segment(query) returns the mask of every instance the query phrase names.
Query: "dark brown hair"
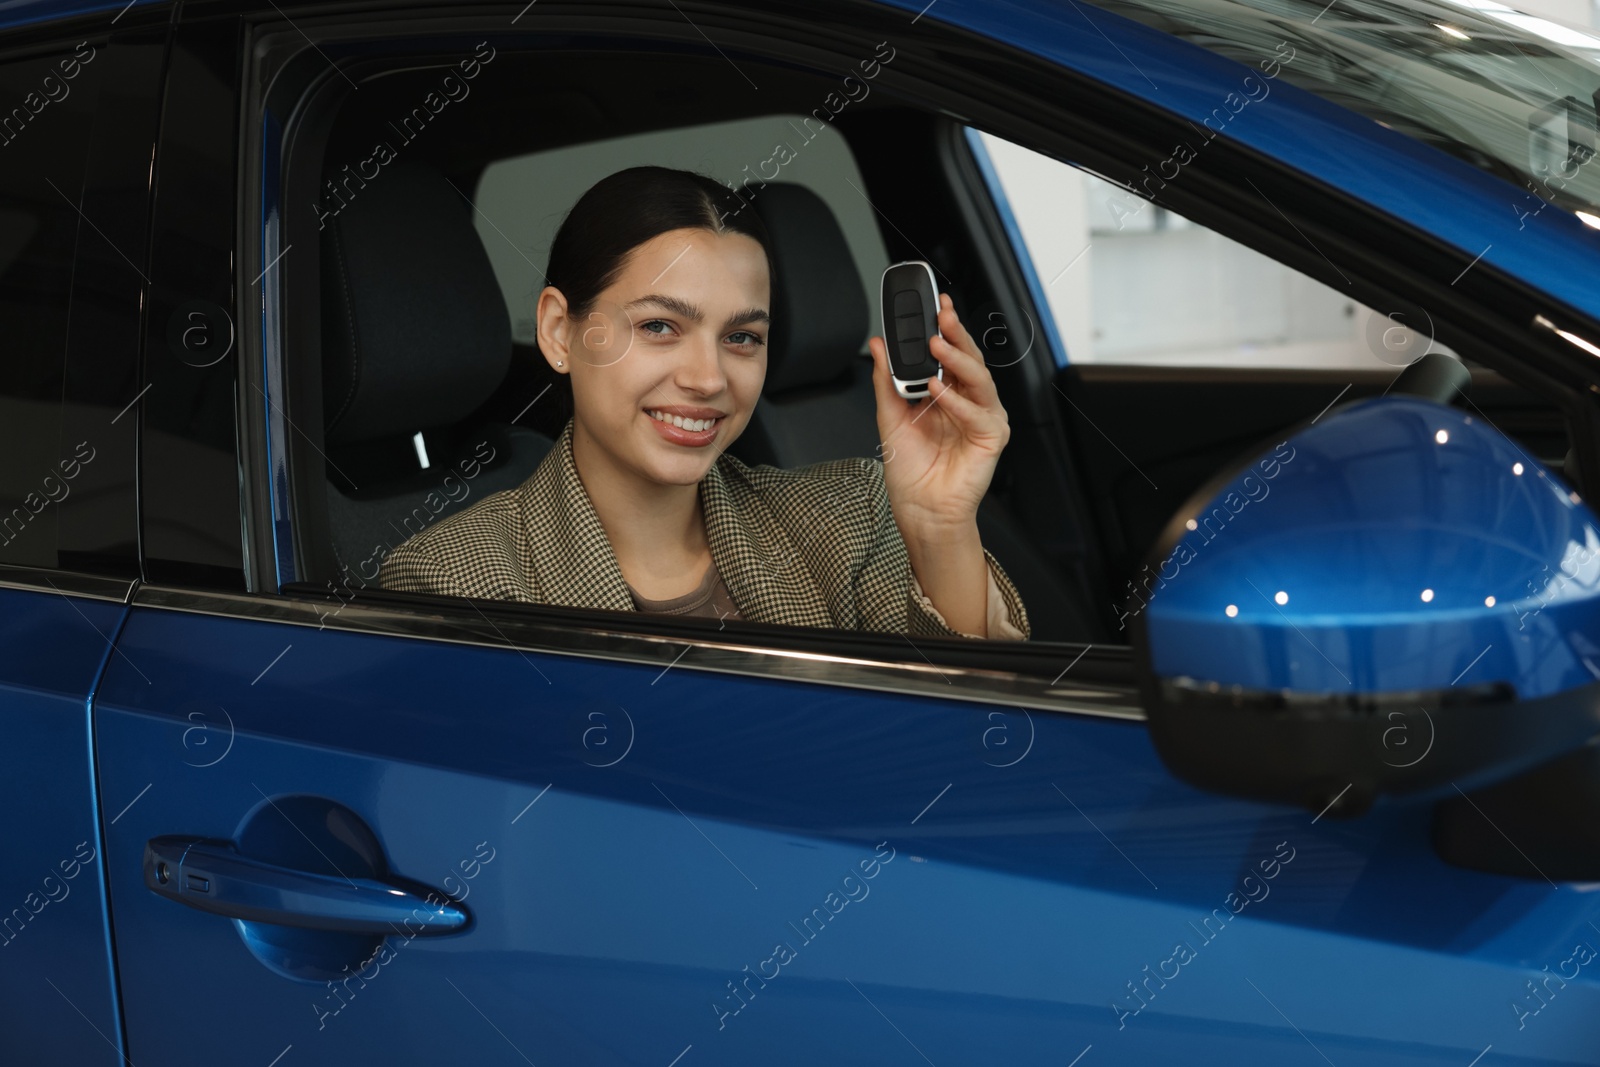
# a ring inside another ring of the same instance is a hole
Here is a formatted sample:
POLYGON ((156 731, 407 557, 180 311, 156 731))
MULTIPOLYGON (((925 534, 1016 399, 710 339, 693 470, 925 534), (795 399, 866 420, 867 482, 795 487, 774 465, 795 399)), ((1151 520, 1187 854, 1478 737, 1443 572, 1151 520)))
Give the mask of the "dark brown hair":
POLYGON ((730 232, 752 238, 765 250, 767 277, 776 278, 771 247, 761 218, 737 192, 705 174, 673 170, 664 166, 632 166, 594 183, 565 216, 552 244, 545 279, 565 296, 567 314, 580 319, 594 310, 595 299, 618 278, 635 248, 670 230, 702 229, 719 234, 730 232))
MULTIPOLYGON (((775 287, 776 271, 768 234, 755 210, 734 189, 699 173, 656 166, 639 166, 616 172, 592 185, 573 206, 555 235, 546 271, 547 284, 559 289, 568 302, 568 315, 578 320, 590 314, 599 295, 616 280, 634 249, 665 232, 686 228, 706 229, 716 233, 734 232, 749 236, 762 246, 775 287)), ((558 375, 556 395, 568 418, 573 412, 570 375, 558 375)))

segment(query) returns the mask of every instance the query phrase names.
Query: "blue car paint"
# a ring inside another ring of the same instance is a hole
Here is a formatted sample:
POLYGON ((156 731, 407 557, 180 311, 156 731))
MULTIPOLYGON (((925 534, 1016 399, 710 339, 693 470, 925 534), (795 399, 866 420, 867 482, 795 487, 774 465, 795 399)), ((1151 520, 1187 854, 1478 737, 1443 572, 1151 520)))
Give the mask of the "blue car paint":
POLYGON ((1180 511, 1175 521, 1193 523, 1158 567, 1147 610, 1153 669, 1163 678, 1184 677, 1259 691, 1376 693, 1441 689, 1484 682, 1509 682, 1524 701, 1561 693, 1600 681, 1600 523, 1585 504, 1531 455, 1472 412, 1411 397, 1390 396, 1350 404, 1256 456, 1208 497, 1180 511))
POLYGON ((108 25, 120 17, 120 13, 128 8, 163 3, 168 0, 123 0, 119 2, 104 3, 93 0, 0 0, 0 30, 16 28, 32 24, 61 20, 101 12, 119 12, 117 16, 108 20, 108 25))
MULTIPOLYGON (((1600 324, 1600 233, 1563 210, 1529 214, 1527 191, 1279 79, 1272 80, 1269 97, 1233 115, 1222 134, 1391 215, 1457 248, 1463 270, 1475 261, 1501 270, 1600 324)), ((1079 72, 1200 125, 1247 76, 1261 71, 1077 0, 941 0, 930 6, 923 0, 881 0, 884 5, 966 29, 1079 72)), ((1197 134, 1195 147, 1203 153, 1205 139, 1197 134)))
MULTIPOLYGON (((132 1061, 272 1059, 293 1050, 294 1062, 443 1061, 693 1063, 912 1061, 908 1042, 944 1063, 1070 1062, 1083 1051, 1118 1062, 1317 1062, 1309 1048, 1371 1064, 1467 1063, 1485 1047, 1527 1063, 1595 1063, 1600 1037, 1593 967, 1568 981, 1552 977, 1580 942, 1600 944, 1584 892, 1447 868, 1426 848, 1427 808, 1382 806, 1352 824, 1200 794, 1164 773, 1139 724, 699 673, 643 667, 135 609, 95 706, 108 862, 132 1061), (433 885, 454 877, 479 923, 460 938, 408 943, 335 989, 284 979, 257 962, 229 922, 156 898, 139 879, 144 841, 168 832, 232 838, 249 811, 295 793, 327 796, 356 810, 380 836, 395 871, 433 885), (881 845, 896 849, 856 900, 811 940, 789 927, 842 891, 881 845), (1032 742, 1021 762, 998 767, 984 741, 998 725, 1032 742), (765 984, 753 979, 780 939, 795 941, 794 959, 765 984), (597 714, 630 744, 621 760, 593 740, 597 714), (1180 941, 1195 958, 1161 978, 1180 941), (479 845, 501 846, 466 879, 479 845), (1295 858, 1265 877, 1282 844, 1295 858)), ((1298 109, 1251 108, 1228 132, 1451 239, 1471 258, 1480 233, 1510 237, 1506 186, 1280 84, 1298 109), (1425 195, 1384 185, 1398 173, 1438 176, 1425 195)), ((1091 8, 944 1, 930 13, 1084 68, 1135 93, 1153 93, 1116 54, 1119 47, 1191 116, 1207 114, 1243 68, 1091 8)), ((1575 301, 1594 264, 1551 212, 1484 260, 1575 301)))
POLYGON ((1599 940, 1584 887, 1523 882, 1446 867, 1426 846, 1428 808, 1381 805, 1356 823, 1203 795, 1163 772, 1141 724, 708 673, 422 641, 135 608, 118 645, 151 683, 119 659, 108 668, 96 719, 108 798, 156 785, 107 832, 132 1059, 273 1057, 292 1044, 297 1063, 346 1063, 379 1049, 412 1062, 498 1060, 567 1063, 665 1064, 691 1046, 694 1063, 914 1062, 908 1039, 939 1063, 1068 1062, 1090 1044, 1101 1062, 1301 1062, 1310 1052, 1278 1008, 1334 1062, 1464 1064, 1490 1043, 1525 1063, 1589 1063, 1600 1044, 1600 985, 1585 971, 1541 1002, 1523 986, 1599 940), (168 833, 232 839, 244 817, 272 797, 323 795, 354 810, 380 838, 396 875, 459 893, 475 923, 460 937, 401 939, 337 986, 286 980, 259 963, 228 921, 157 898, 139 875, 144 841, 168 833), (226 755, 201 768, 179 742, 196 711, 228 727, 226 755), (208 969, 204 986, 162 980, 199 959, 208 969), (184 1029, 169 1022, 196 1014, 208 1025, 184 1029), (1187 964, 1169 963, 1179 942, 1191 946, 1187 964), (493 853, 468 879, 464 860, 493 853))
POLYGON ((0 750, 0 810, 6 811, 4 863, 0 868, 0 1058, 7 1063, 118 1064, 122 1053, 98 812, 102 810, 91 756, 89 698, 126 608, 116 603, 0 588, 0 722, 5 734, 0 750))

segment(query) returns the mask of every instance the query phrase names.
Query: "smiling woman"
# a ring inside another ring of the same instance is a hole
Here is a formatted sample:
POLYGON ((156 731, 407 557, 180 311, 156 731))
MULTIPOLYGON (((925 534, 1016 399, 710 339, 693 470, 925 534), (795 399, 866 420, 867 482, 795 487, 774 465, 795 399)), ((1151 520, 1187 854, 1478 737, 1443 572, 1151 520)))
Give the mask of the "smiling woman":
POLYGON ((579 199, 556 235, 538 308, 538 348, 570 395, 572 415, 550 453, 523 485, 488 497, 409 540, 387 559, 378 580, 386 588, 520 601, 912 634, 1026 639, 1031 631, 1020 595, 979 538, 975 515, 1009 435, 1006 416, 980 353, 945 296, 930 351, 946 368, 930 399, 909 405, 892 391, 881 338, 872 338, 878 428, 891 462, 846 458, 795 469, 747 465, 725 451, 748 426, 765 381, 774 259, 757 213, 739 211, 740 194, 701 174, 640 166, 604 178, 579 199))

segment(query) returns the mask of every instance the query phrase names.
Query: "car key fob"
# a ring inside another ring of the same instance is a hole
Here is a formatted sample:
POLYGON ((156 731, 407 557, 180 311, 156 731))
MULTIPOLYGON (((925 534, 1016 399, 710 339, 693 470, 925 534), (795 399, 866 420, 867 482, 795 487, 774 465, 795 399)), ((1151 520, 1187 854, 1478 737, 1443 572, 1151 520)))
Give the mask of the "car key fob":
POLYGON ((883 332, 895 391, 902 397, 914 400, 929 396, 928 382, 935 377, 942 379, 942 368, 930 352, 929 339, 938 334, 937 316, 940 309, 935 277, 931 265, 923 260, 895 263, 885 270, 882 280, 882 298, 883 332))

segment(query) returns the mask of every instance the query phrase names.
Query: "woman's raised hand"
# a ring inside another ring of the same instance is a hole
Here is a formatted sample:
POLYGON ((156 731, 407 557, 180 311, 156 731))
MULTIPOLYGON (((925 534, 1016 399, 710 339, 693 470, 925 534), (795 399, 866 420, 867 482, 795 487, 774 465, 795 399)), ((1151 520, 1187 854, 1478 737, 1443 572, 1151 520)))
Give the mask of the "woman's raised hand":
POLYGON ((943 366, 944 379, 929 380, 929 397, 910 404, 894 391, 884 338, 870 337, 878 423, 887 487, 895 519, 908 543, 915 539, 937 542, 975 529, 978 506, 988 488, 998 459, 1010 437, 1008 418, 980 350, 960 321, 948 294, 940 293, 939 334, 929 339, 931 355, 943 366))

